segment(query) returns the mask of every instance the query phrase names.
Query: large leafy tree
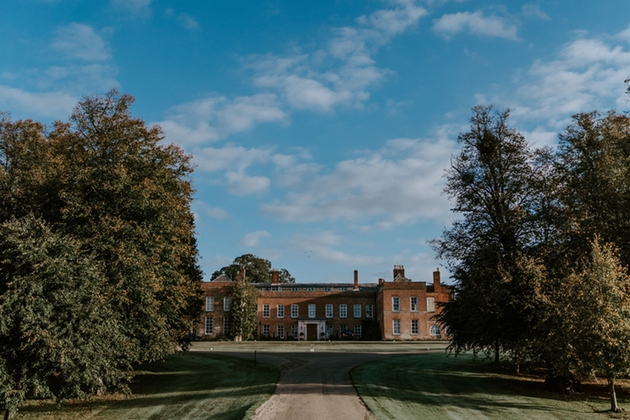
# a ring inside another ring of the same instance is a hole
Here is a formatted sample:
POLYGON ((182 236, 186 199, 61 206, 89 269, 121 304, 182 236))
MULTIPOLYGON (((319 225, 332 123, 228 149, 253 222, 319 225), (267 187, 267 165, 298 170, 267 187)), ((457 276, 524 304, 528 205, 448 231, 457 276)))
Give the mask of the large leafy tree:
POLYGON ((232 299, 229 313, 230 321, 230 336, 237 341, 252 339, 256 327, 257 313, 258 292, 254 285, 245 278, 239 278, 234 285, 231 296, 232 299))
MULTIPOLYGON (((254 283, 271 283, 272 279, 272 263, 268 260, 259 257, 252 254, 244 254, 235 258, 232 264, 223 267, 212 274, 211 278, 212 280, 224 274, 231 279, 236 279, 243 268, 246 270, 247 281, 254 283)), ((279 283, 295 283, 295 278, 291 276, 288 270, 284 269, 279 269, 279 283)))
MULTIPOLYGON (((190 158, 174 145, 163 145, 163 137, 159 126, 147 127, 143 121, 131 116, 132 97, 112 91, 105 95, 86 98, 78 104, 68 122, 55 122, 51 129, 31 120, 13 122, 5 115, 0 120, 0 223, 33 215, 50 229, 52 234, 75 241, 81 255, 89 255, 100 272, 98 292, 102 300, 103 311, 119 329, 122 339, 107 344, 113 346, 122 343, 112 366, 160 359, 180 346, 186 348, 190 339, 189 332, 198 320, 201 273, 198 266, 193 217, 190 208, 193 192, 190 178, 192 173, 190 158)), ((6 290, 6 285, 0 285, 0 293, 6 290)))
POLYGON ((455 201, 453 211, 462 215, 462 219, 455 221, 450 229, 445 230, 442 237, 432 242, 439 256, 448 262, 455 279, 455 298, 444 306, 440 319, 453 335, 452 345, 456 352, 471 349, 479 351, 493 351, 498 360, 499 349, 520 352, 536 313, 534 297, 536 284, 527 271, 533 263, 527 253, 539 229, 535 216, 539 198, 533 185, 539 177, 540 172, 536 164, 535 154, 521 135, 508 125, 509 111, 497 112, 490 106, 478 106, 473 109, 470 130, 460 135, 461 153, 452 160, 451 166, 447 171, 445 192, 455 201))

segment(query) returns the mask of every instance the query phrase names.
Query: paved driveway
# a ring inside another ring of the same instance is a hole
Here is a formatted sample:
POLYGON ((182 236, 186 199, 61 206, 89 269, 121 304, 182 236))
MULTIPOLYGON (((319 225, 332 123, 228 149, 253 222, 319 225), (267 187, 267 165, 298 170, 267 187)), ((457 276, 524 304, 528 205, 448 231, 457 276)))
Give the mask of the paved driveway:
MULTIPOLYGON (((352 368, 367 362, 398 354, 407 354, 439 350, 444 349, 445 343, 417 343, 412 345, 408 343, 347 343, 319 343, 312 346, 304 343, 282 347, 281 343, 275 347, 267 343, 237 344, 218 343, 212 344, 204 343, 205 350, 217 351, 223 354, 251 359, 255 357, 258 361, 278 366, 281 371, 281 379, 273 396, 257 410, 254 420, 286 419, 291 420, 325 420, 329 419, 358 420, 365 420, 374 418, 365 407, 354 389, 349 374, 352 368)), ((197 343, 192 350, 204 350, 197 343)))

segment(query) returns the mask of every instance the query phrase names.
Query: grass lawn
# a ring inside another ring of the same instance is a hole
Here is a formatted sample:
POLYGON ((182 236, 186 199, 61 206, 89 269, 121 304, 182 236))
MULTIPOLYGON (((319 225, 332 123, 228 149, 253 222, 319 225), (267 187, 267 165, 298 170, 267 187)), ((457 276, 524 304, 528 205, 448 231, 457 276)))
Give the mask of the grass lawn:
MULTIPOLYGON (((627 412, 613 415, 605 412, 609 407, 605 383, 588 385, 588 394, 580 393, 565 395, 545 391, 542 377, 533 375, 516 375, 487 361, 475 360, 470 356, 447 357, 443 354, 397 356, 356 367, 351 373, 354 384, 361 398, 373 414, 379 419, 436 419, 515 419, 547 420, 556 419, 571 420, 621 418, 630 418, 627 412)), ((627 409, 630 401, 629 393, 617 391, 620 406, 627 409)))
POLYGON ((181 420, 214 419, 227 420, 248 418, 258 406, 267 400, 273 392, 280 374, 274 367, 258 364, 255 368, 253 361, 227 357, 210 353, 176 353, 164 361, 141 366, 131 386, 132 392, 131 397, 119 396, 99 397, 89 402, 66 402, 57 407, 52 401, 31 401, 19 410, 17 420, 63 420, 86 419, 104 420, 125 419, 156 419, 181 420))

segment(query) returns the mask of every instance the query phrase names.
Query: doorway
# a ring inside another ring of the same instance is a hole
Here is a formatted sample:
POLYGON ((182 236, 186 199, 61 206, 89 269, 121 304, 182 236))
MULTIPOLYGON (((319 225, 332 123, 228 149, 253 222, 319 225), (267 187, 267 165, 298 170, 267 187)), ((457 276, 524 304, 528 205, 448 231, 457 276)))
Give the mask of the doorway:
POLYGON ((318 325, 316 324, 307 324, 307 341, 317 341, 318 325))

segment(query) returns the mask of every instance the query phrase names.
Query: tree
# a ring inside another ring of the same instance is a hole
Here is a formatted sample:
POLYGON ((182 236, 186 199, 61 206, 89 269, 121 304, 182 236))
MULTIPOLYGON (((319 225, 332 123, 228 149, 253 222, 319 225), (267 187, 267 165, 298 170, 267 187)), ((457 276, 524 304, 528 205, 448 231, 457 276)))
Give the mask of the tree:
POLYGON ((257 312, 258 292, 253 284, 245 279, 239 278, 234 285, 232 292, 232 299, 229 316, 230 318, 230 334, 236 341, 247 340, 251 339, 256 328, 257 312))
POLYGON ((534 287, 525 268, 532 264, 526 253, 539 227, 536 222, 535 211, 538 199, 534 185, 540 174, 535 164, 536 154, 529 147, 522 136, 508 125, 509 111, 498 113, 490 106, 476 106, 473 110, 470 131, 459 135, 458 141, 463 145, 460 155, 452 160, 451 166, 447 171, 445 192, 455 201, 454 212, 461 214, 463 218, 454 222, 452 228, 445 230, 442 237, 431 242, 439 256, 447 261, 456 280, 454 300, 444 305, 439 319, 453 334, 452 348, 457 352, 472 349, 478 351, 493 351, 497 361, 500 349, 517 352, 531 330, 532 320, 536 313, 535 302, 529 298, 535 295, 534 287))
MULTIPOLYGON (((223 267, 212 274, 211 281, 223 274, 234 280, 238 275, 242 268, 245 268, 248 281, 252 283, 271 283, 272 279, 272 263, 269 261, 251 254, 244 254, 234 259, 233 263, 228 266, 223 267)), ((286 269, 279 269, 279 283, 295 283, 295 280, 286 269)))
MULTIPOLYGON (((77 105, 68 123, 56 121, 50 129, 30 120, 13 122, 7 115, 0 118, 0 224, 32 215, 43 222, 54 235, 72 239, 80 248, 79 253, 91 257, 101 273, 99 287, 103 310, 120 328, 124 339, 107 344, 118 346, 114 366, 161 359, 179 346, 186 348, 190 342, 190 331, 198 321, 200 312, 199 298, 202 275, 197 263, 198 256, 194 234, 194 221, 190 206, 193 196, 190 158, 174 145, 162 145, 163 137, 159 126, 147 127, 143 121, 132 117, 130 109, 134 98, 111 91, 107 95, 87 97, 77 105)), ((6 285, 0 285, 0 293, 6 292, 6 285)))
POLYGON ((553 366, 558 375, 584 377, 602 373, 608 381, 611 405, 611 411, 619 411, 615 390, 615 380, 630 373, 630 277, 618 258, 616 251, 611 244, 602 244, 597 236, 591 244, 591 253, 588 259, 580 264, 581 268, 575 270, 562 281, 556 291, 542 296, 546 304, 545 312, 549 314, 548 325, 548 334, 541 344, 554 355, 553 366))

